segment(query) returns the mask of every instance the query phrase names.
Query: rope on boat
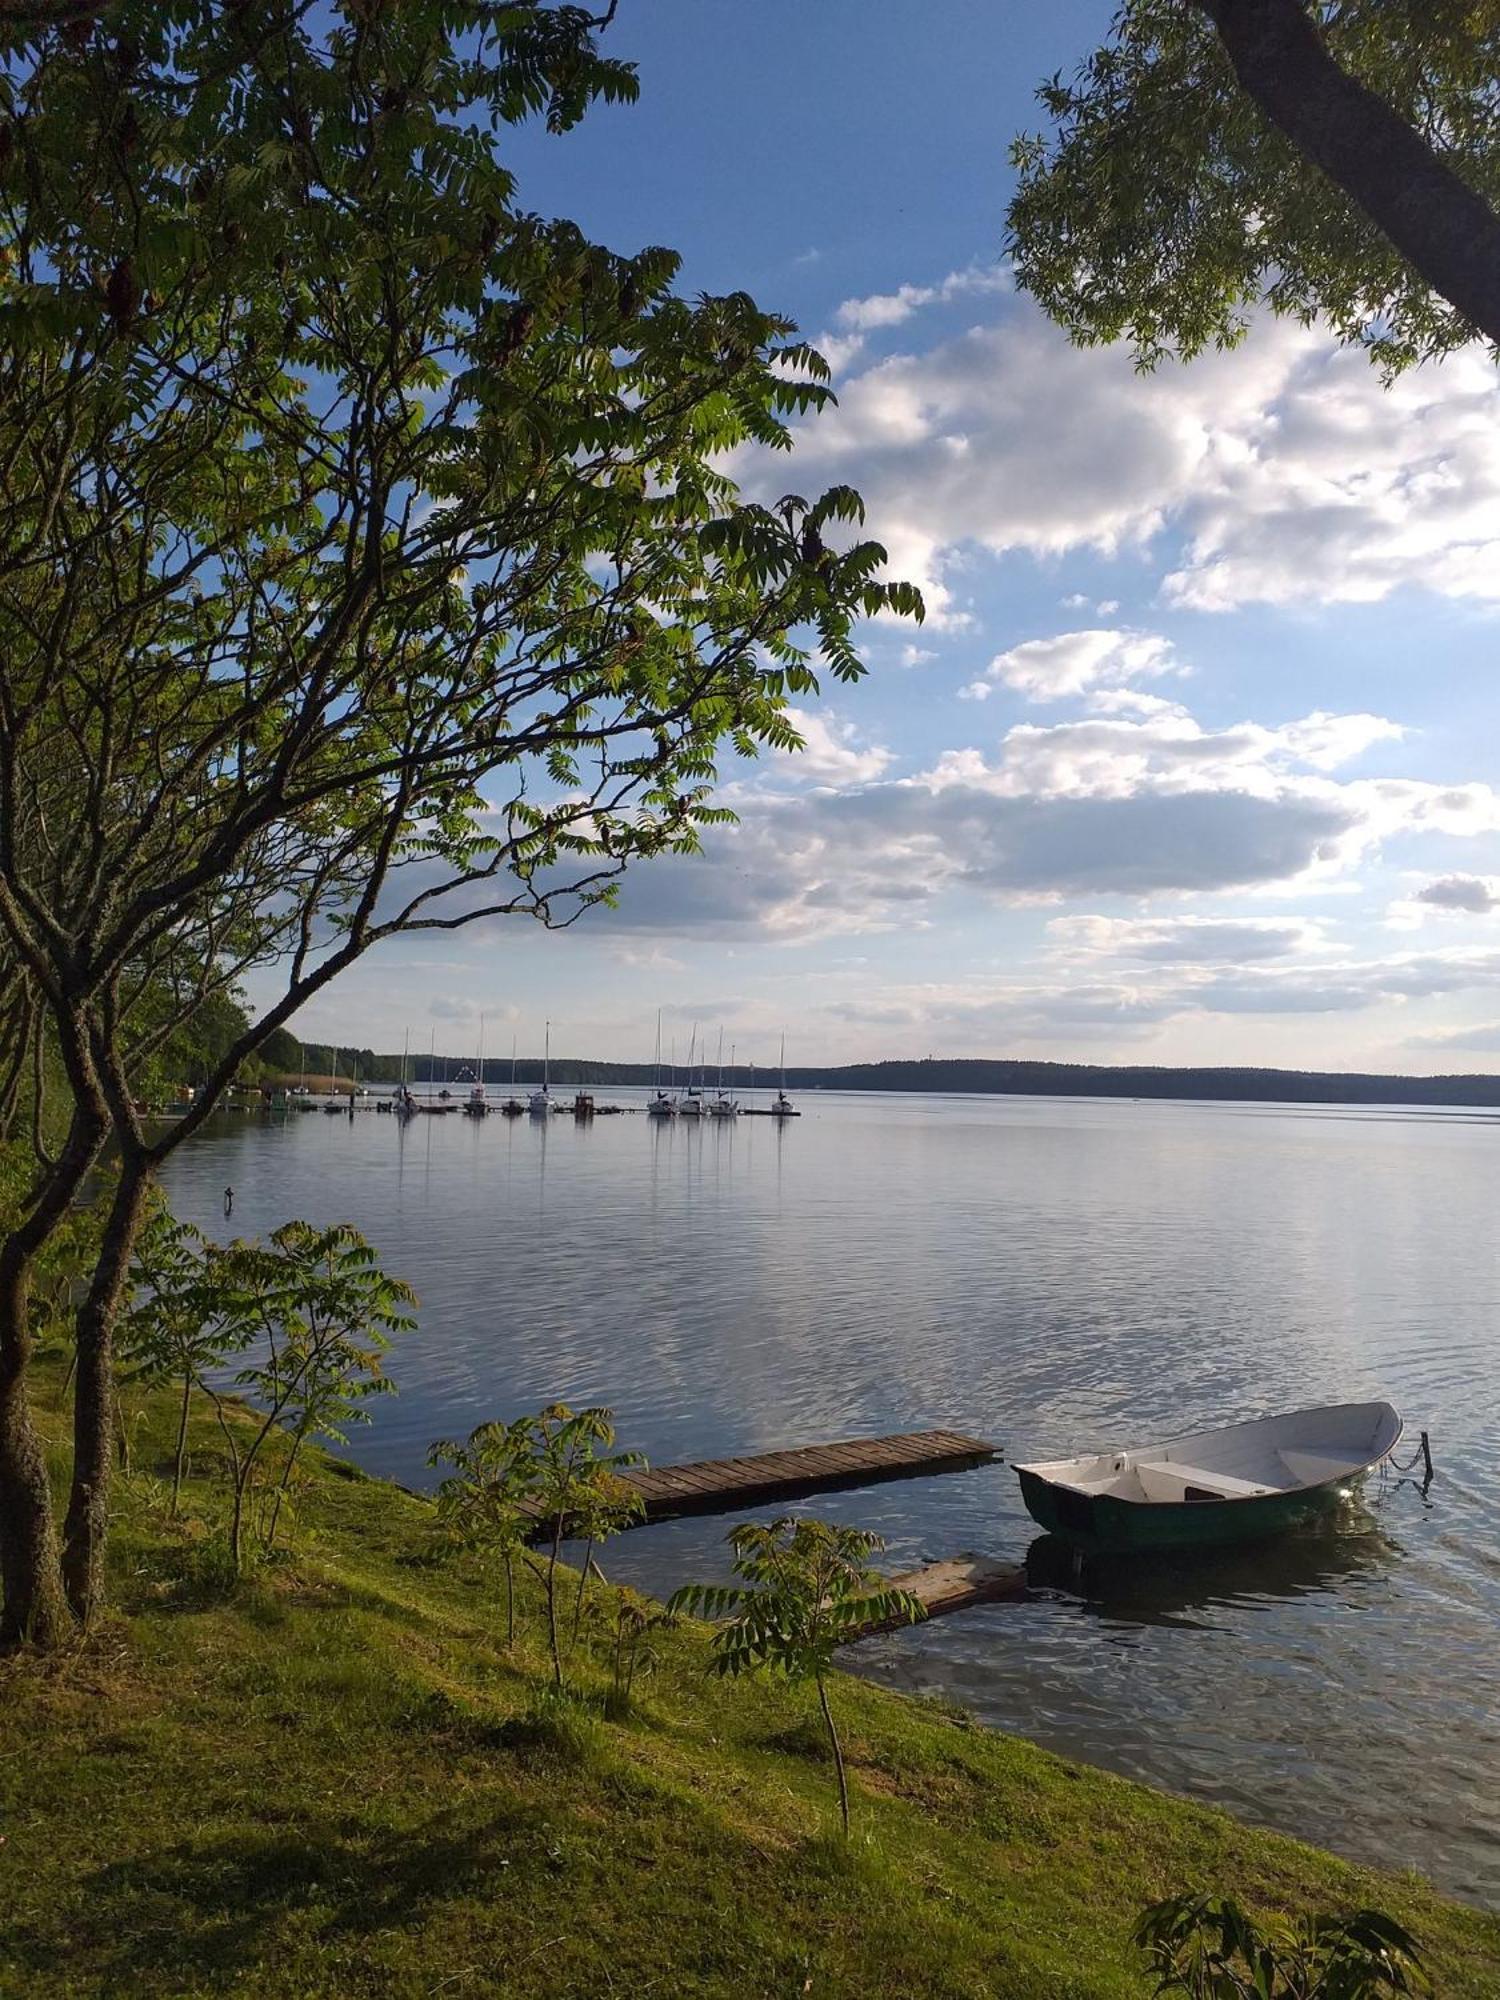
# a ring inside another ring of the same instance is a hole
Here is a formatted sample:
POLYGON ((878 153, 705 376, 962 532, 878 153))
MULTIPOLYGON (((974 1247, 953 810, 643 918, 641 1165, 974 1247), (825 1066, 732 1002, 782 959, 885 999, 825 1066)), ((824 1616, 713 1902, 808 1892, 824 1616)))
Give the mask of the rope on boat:
POLYGON ((1433 1481, 1434 1473, 1428 1432, 1424 1430, 1419 1434, 1420 1440, 1418 1449, 1405 1464, 1390 1457, 1384 1462, 1400 1475, 1407 1475, 1414 1471, 1419 1464, 1423 1467, 1423 1486, 1433 1481))

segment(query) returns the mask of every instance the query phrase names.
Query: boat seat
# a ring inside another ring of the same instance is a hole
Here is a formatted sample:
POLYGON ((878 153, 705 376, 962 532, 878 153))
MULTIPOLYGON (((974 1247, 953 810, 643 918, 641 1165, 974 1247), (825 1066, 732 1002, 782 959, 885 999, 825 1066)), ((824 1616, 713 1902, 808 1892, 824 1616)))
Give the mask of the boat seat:
POLYGON ((1137 1473, 1169 1478, 1197 1491, 1206 1492, 1221 1498, 1257 1497, 1281 1490, 1270 1486, 1240 1479, 1220 1471, 1198 1468, 1172 1460, 1137 1460, 1134 1465, 1137 1473))

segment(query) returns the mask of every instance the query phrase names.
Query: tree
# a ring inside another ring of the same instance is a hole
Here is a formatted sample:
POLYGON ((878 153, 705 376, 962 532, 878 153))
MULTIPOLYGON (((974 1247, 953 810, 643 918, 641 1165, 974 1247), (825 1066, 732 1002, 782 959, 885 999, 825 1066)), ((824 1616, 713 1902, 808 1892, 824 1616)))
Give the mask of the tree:
POLYGON ((428 1456, 428 1465, 452 1464, 454 1471, 439 1484, 436 1498, 440 1531, 454 1544, 486 1563, 498 1558, 504 1571, 506 1598, 506 1646, 513 1646, 516 1632, 514 1562, 536 1531, 538 1468, 532 1448, 532 1419, 521 1418, 509 1423, 493 1420, 478 1425, 463 1443, 450 1440, 434 1442, 428 1456))
POLYGON ((1393 2000, 1397 1996, 1431 1992, 1417 1944, 1401 1925, 1378 1911, 1363 1910, 1346 1917, 1316 1916, 1296 1922, 1256 1923, 1231 1900, 1184 1894, 1152 1906, 1142 1914, 1133 1935, 1157 1976, 1156 1994, 1182 1993, 1194 2000, 1393 2000))
POLYGON ((868 1565, 868 1557, 885 1546, 877 1534, 820 1520, 783 1517, 768 1524, 742 1523, 728 1534, 738 1585, 687 1585, 672 1596, 668 1606, 670 1613, 728 1620, 713 1634, 712 1665, 718 1674, 736 1676, 762 1667, 782 1674, 794 1684, 813 1680, 836 1768, 842 1829, 847 1838, 850 1829, 848 1789, 842 1748, 825 1686, 837 1646, 868 1625, 917 1620, 923 1615, 919 1601, 910 1592, 893 1587, 868 1565))
POLYGON ((841 680, 860 674, 854 622, 881 612, 921 615, 915 590, 878 580, 884 552, 856 534, 861 505, 849 488, 765 506, 744 501, 722 467, 735 446, 786 447, 789 418, 827 398, 824 364, 745 294, 682 300, 669 251, 620 256, 521 208, 502 148, 508 127, 535 114, 561 134, 598 98, 632 98, 634 72, 598 53, 599 16, 541 0, 353 0, 290 10, 275 0, 122 0, 98 20, 0 16, 0 1010, 32 1050, 46 1037, 66 1077, 67 1119, 0 1246, 0 1639, 55 1643, 99 1601, 108 1510, 114 1325, 151 1180, 267 1037, 356 959, 392 935, 518 913, 562 925, 609 896, 627 861, 692 846, 711 821, 717 749, 796 748, 787 699, 814 691, 813 646, 841 680), (72 1473, 62 1555, 26 1389, 32 1273, 107 1144, 119 1164, 80 1311, 72 1473), (142 1065, 253 968, 264 1003, 211 1061, 190 1114, 164 1133, 143 1127, 130 1084, 142 1065))
POLYGON ((530 1420, 531 1447, 536 1470, 535 1503, 540 1519, 550 1524, 550 1542, 545 1576, 549 1637, 555 1687, 563 1684, 557 1590, 561 1547, 565 1536, 582 1534, 588 1543, 575 1604, 573 1639, 575 1644, 594 1542, 622 1529, 641 1513, 642 1501, 622 1475, 628 1467, 645 1464, 638 1451, 610 1452, 616 1436, 610 1410, 598 1406, 576 1411, 555 1402, 530 1420))
POLYGON ((1500 19, 1464 0, 1124 0, 1109 43, 1089 57, 1072 82, 1055 76, 1039 93, 1053 130, 1021 137, 1011 151, 1021 182, 1008 213, 1018 279, 1076 339, 1093 343, 1129 336, 1144 362, 1239 341, 1257 302, 1307 321, 1321 317, 1390 372, 1481 336, 1500 346, 1500 19))
POLYGON ((362 1405, 369 1396, 394 1390, 382 1364, 392 1339, 415 1325, 406 1309, 417 1302, 410 1287, 380 1270, 373 1248, 352 1224, 320 1228, 295 1220, 273 1232, 267 1245, 239 1241, 222 1256, 220 1274, 229 1314, 252 1331, 260 1353, 234 1380, 256 1399, 260 1422, 243 1444, 220 1396, 213 1400, 232 1469, 231 1564, 240 1569, 245 1500, 261 1454, 274 1430, 283 1430, 290 1440, 266 1526, 265 1547, 271 1548, 300 1450, 310 1436, 346 1442, 346 1424, 369 1421, 362 1405))
POLYGON ((144 1229, 132 1272, 133 1300, 120 1329, 121 1354, 127 1379, 180 1386, 179 1416, 174 1455, 171 1513, 178 1511, 186 1461, 186 1441, 193 1389, 205 1390, 212 1373, 226 1366, 231 1356, 248 1344, 252 1330, 233 1308, 235 1290, 218 1277, 219 1262, 227 1255, 190 1224, 179 1223, 163 1210, 144 1229))

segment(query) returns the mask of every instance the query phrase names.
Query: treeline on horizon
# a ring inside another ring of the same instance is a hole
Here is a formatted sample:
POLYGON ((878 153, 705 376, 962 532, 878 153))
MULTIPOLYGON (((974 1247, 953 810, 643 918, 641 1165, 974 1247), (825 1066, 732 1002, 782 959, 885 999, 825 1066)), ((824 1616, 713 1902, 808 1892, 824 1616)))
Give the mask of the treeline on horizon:
MULTIPOLYGON (((828 1066, 787 1066, 788 1091, 831 1090, 964 1094, 1007 1094, 1282 1102, 1386 1103, 1500 1106, 1500 1075, 1409 1076, 1242 1067, 1112 1066, 1008 1059, 930 1058, 828 1066)), ((392 1085, 402 1079, 403 1057, 359 1048, 301 1043, 283 1029, 260 1052, 266 1069, 289 1081, 297 1075, 324 1076, 336 1072, 340 1078, 392 1085)), ((650 1086, 659 1078, 654 1064, 553 1057, 548 1074, 553 1087, 650 1086)), ((476 1057, 421 1053, 405 1057, 405 1078, 415 1087, 469 1088, 479 1072, 476 1057)), ((780 1080, 780 1070, 737 1065, 724 1068, 725 1087, 738 1091, 773 1088, 780 1080)), ((483 1066, 486 1088, 507 1088, 513 1079, 511 1059, 486 1057, 483 1066)), ((542 1059, 527 1056, 514 1062, 514 1084, 529 1087, 542 1081, 542 1059)), ((680 1089, 688 1074, 681 1066, 662 1081, 680 1089)), ((717 1087, 718 1065, 709 1064, 706 1082, 717 1087)))

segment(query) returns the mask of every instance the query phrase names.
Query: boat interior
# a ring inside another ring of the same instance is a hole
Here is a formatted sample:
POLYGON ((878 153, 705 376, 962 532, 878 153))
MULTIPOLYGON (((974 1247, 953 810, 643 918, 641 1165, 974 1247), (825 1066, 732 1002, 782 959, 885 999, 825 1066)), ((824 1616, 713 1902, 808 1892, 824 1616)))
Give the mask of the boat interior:
POLYGON ((1073 1491, 1142 1503, 1170 1504, 1252 1498, 1307 1489, 1358 1475, 1392 1450, 1400 1435, 1400 1419, 1388 1403, 1335 1406, 1252 1422, 1166 1444, 1027 1466, 1023 1469, 1073 1491))

